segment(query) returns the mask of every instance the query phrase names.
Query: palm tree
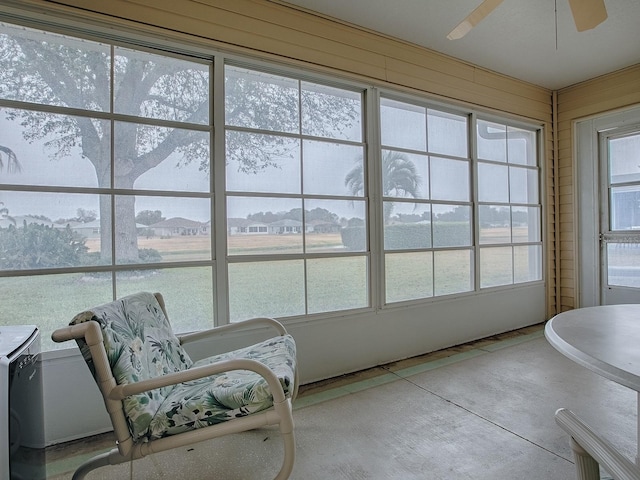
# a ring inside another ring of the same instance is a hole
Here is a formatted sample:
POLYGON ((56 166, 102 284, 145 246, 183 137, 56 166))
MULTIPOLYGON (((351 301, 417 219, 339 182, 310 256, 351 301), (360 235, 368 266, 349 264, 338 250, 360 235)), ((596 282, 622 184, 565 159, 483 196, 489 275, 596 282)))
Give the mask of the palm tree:
MULTIPOLYGON (((383 151, 382 164, 382 186, 383 196, 398 197, 409 197, 418 198, 421 178, 413 161, 404 153, 389 150, 383 151)), ((345 184, 349 189, 353 195, 361 195, 364 191, 364 179, 363 162, 359 161, 355 167, 345 176, 345 184)), ((384 202, 384 218, 386 223, 391 215, 393 207, 393 202, 384 202)))
POLYGON ((4 157, 6 157, 6 167, 8 173, 19 173, 21 170, 21 166, 19 162, 15 153, 9 148, 0 144, 0 172, 2 171, 5 165, 4 157))
MULTIPOLYGON (((21 170, 21 166, 19 162, 15 153, 11 149, 5 146, 0 145, 0 172, 4 169, 5 165, 4 157, 6 157, 6 167, 8 173, 19 173, 21 170)), ((15 225, 15 220, 9 215, 9 211, 3 202, 0 202, 0 218, 8 219, 10 221, 15 225)))

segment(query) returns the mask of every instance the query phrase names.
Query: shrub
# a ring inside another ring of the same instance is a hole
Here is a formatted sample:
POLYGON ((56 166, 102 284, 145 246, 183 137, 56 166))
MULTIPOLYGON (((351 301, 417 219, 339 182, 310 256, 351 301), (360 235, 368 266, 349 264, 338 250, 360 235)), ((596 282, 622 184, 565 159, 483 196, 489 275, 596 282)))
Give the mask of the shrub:
POLYGON ((73 232, 69 226, 63 229, 54 228, 46 225, 33 223, 29 224, 25 222, 21 228, 11 225, 7 228, 0 228, 0 269, 8 270, 78 266, 82 263, 82 259, 88 249, 85 245, 85 239, 76 232, 73 232))
POLYGON ((348 249, 353 250, 361 250, 365 249, 366 245, 366 232, 364 226, 357 226, 353 227, 346 227, 341 229, 341 237, 343 245, 348 249))
POLYGON ((162 257, 158 250, 149 248, 138 249, 140 263, 154 263, 162 261, 162 257))
POLYGON ((430 224, 418 223, 411 223, 409 224, 399 224, 386 226, 384 230, 384 248, 388 250, 431 248, 431 232, 430 224))
MULTIPOLYGON (((432 224, 424 223, 414 223, 387 225, 384 229, 384 249, 389 250, 423 249, 432 247, 431 234, 431 228, 433 228, 433 235, 437 242, 436 247, 452 247, 469 245, 470 239, 470 227, 468 222, 436 222, 432 224)), ((361 250, 365 248, 366 234, 364 226, 346 227, 341 230, 342 242, 344 246, 351 250, 361 250)))

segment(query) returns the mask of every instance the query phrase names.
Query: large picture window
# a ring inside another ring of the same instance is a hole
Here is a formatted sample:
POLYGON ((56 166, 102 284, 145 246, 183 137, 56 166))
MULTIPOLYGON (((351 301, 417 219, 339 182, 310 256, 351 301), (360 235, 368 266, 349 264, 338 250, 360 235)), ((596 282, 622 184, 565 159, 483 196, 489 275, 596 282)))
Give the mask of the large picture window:
POLYGON ((536 132, 486 120, 478 120, 476 132, 478 159, 478 213, 480 256, 480 283, 482 288, 542 280, 542 270, 541 208, 539 202, 539 177, 536 132))
POLYGON ((187 315, 175 316, 176 329, 189 330, 210 326, 213 318, 210 153, 210 63, 126 48, 0 23, 0 127, 2 134, 0 182, 0 287, 3 297, 2 322, 33 322, 42 327, 45 347, 49 347, 49 332, 83 309, 141 289, 162 292, 187 315))
POLYGON ((83 309, 141 290, 161 292, 172 306, 172 324, 177 331, 191 331, 258 316, 315 320, 328 316, 347 315, 542 280, 539 127, 481 118, 476 112, 372 86, 217 53, 186 55, 187 45, 174 55, 166 44, 160 50, 129 44, 124 33, 121 41, 88 39, 0 22, 0 280, 2 324, 36 323, 41 328, 44 350, 55 348, 48 335, 83 309))
POLYGON ((385 298, 387 303, 465 292, 473 289, 472 211, 468 138, 468 117, 382 97, 380 108, 382 151, 381 156, 385 266, 385 298))
POLYGON ((230 321, 236 321, 258 315, 285 317, 369 307, 367 216, 362 92, 340 88, 229 65, 225 69, 227 232, 230 321))

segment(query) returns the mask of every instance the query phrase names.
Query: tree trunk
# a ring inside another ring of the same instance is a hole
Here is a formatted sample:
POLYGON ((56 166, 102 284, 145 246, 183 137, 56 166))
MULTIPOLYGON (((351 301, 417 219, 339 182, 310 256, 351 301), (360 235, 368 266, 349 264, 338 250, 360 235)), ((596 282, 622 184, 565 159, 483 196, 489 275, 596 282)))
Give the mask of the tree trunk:
MULTIPOLYGON (((112 236, 111 227, 111 201, 112 197, 108 195, 100 195, 100 226, 101 248, 101 264, 111 264, 113 246, 115 245, 115 264, 122 264, 139 263, 139 256, 137 240, 137 232, 135 220, 135 196, 116 196, 114 200, 115 204, 115 218, 113 224, 116 230, 112 236)), ((110 159, 105 155, 101 162, 94 162, 98 176, 98 183, 101 188, 107 188, 111 187, 110 159)), ((131 175, 124 175, 116 179, 117 188, 131 188, 135 179, 129 177, 131 175)))
POLYGON ((116 262, 120 264, 127 263, 139 263, 139 256, 137 240, 137 231, 135 221, 135 196, 121 196, 116 198, 116 209, 115 225, 116 231, 115 236, 116 258, 116 262))

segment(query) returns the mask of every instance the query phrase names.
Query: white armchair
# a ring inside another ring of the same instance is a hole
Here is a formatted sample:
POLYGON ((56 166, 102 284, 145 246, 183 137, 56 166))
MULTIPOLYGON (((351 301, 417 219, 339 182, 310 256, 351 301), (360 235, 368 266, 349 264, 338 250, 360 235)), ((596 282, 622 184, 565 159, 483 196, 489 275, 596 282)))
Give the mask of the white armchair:
POLYGON ((175 336, 171 330, 162 295, 140 292, 76 315, 69 326, 55 331, 52 335, 53 341, 60 342, 75 339, 100 389, 114 429, 117 448, 88 460, 76 470, 72 480, 81 480, 89 471, 102 466, 123 463, 154 453, 225 435, 269 425, 278 425, 284 445, 284 459, 275 479, 286 480, 292 471, 295 455, 294 425, 292 414, 292 401, 298 389, 295 342, 280 323, 272 319, 260 318, 182 336, 175 336), (183 347, 185 343, 230 331, 254 326, 269 327, 275 330, 275 335, 260 343, 193 362, 183 347))

